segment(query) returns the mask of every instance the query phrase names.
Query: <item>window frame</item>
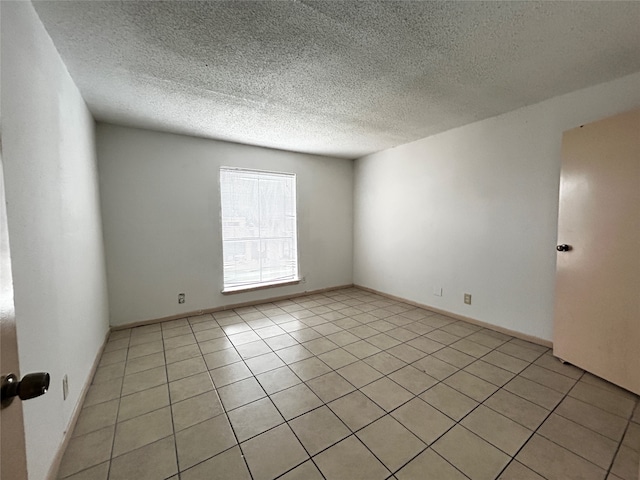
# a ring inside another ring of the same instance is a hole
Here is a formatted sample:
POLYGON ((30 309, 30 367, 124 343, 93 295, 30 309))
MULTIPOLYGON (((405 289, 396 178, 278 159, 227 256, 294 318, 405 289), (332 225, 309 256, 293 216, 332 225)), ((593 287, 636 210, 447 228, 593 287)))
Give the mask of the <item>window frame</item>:
POLYGON ((219 219, 222 260, 222 294, 230 294, 243 293, 252 291, 297 284, 301 283, 299 244, 298 239, 299 235, 298 220, 298 200, 297 177, 296 173, 238 167, 224 166, 220 166, 218 180, 220 206, 219 215, 219 219), (256 282, 239 285, 225 286, 225 274, 224 245, 225 243, 223 221, 223 204, 222 177, 223 171, 247 172, 252 174, 291 177, 293 178, 294 195, 293 199, 295 212, 295 229, 293 237, 295 244, 295 259, 296 265, 294 277, 276 281, 256 282))

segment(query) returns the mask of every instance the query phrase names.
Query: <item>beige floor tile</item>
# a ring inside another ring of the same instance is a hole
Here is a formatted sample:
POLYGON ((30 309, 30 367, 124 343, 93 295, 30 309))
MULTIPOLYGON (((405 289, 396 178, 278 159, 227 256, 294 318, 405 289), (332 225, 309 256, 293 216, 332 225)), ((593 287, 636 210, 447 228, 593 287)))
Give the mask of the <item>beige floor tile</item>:
POLYGON ((505 390, 500 389, 484 402, 484 405, 505 416, 531 430, 536 430, 549 414, 549 411, 540 406, 526 400, 505 390))
POLYGON ((285 419, 289 420, 320 406, 322 402, 312 390, 306 384, 300 384, 276 393, 270 397, 278 409, 285 419))
POLYGON ((635 400, 627 396, 623 396, 601 388, 582 382, 578 382, 571 390, 568 395, 600 408, 608 412, 622 417, 626 419, 630 418, 635 406, 635 400))
POLYGON ((496 350, 495 350, 481 358, 486 362, 517 374, 526 368, 530 364, 528 362, 506 354, 496 350))
POLYGON ((73 436, 83 435, 115 424, 118 412, 119 402, 118 398, 114 400, 83 408, 80 414, 73 432, 73 436))
POLYGON ((196 343, 196 338, 191 332, 190 334, 177 336, 175 337, 164 339, 164 348, 167 349, 176 348, 187 345, 196 343))
POLYGON ((109 335, 108 340, 109 343, 116 340, 127 339, 129 339, 131 335, 131 329, 125 329, 121 330, 112 330, 109 335))
POLYGON ((623 438, 622 444, 630 448, 635 451, 640 451, 640 425, 630 422, 627 428, 626 434, 623 438))
POLYGON ((381 352, 363 360, 366 363, 382 373, 384 376, 403 367, 408 364, 407 363, 390 354, 386 352, 381 352))
POLYGON ((267 396, 255 377, 251 377, 222 387, 217 390, 223 405, 226 411, 229 411, 264 397, 267 396))
POLYGON ((518 461, 549 480, 600 480, 604 479, 606 472, 595 465, 539 435, 535 434, 525 445, 516 457, 518 461))
POLYGON ((513 460, 498 478, 498 480, 545 480, 545 479, 527 467, 517 461, 513 460))
MULTIPOLYGON (((274 337, 269 338, 264 341, 269 347, 275 351, 291 346, 298 344, 298 341, 289 334, 285 334, 274 337)), ((239 352, 241 347, 238 347, 239 352)), ((244 346, 252 344, 247 344, 244 346)))
POLYGON ((166 367, 162 366, 156 368, 125 376, 122 387, 122 395, 127 395, 160 385, 167 383, 166 367))
POLYGON ((200 356, 173 363, 167 366, 167 375, 170 382, 199 373, 205 372, 207 369, 205 362, 200 356))
MULTIPOLYGON (((379 332, 373 328, 366 325, 361 325, 347 330, 354 335, 355 335, 361 339, 365 339, 374 335, 378 334, 379 332)), ((388 335, 389 334, 395 338, 396 337, 390 333, 398 329, 388 331, 388 335)), ((414 337, 417 335, 412 332, 408 332, 414 337)), ((358 316, 353 317, 358 321, 358 316)))
POLYGON ((206 342, 212 340, 225 337, 224 331, 220 328, 214 328, 210 324, 198 324, 204 326, 196 329, 194 325, 194 335, 198 343, 206 342), (213 328, 203 328, 206 325, 207 325, 213 328))
POLYGON ((324 480, 321 474, 315 465, 312 461, 306 461, 301 465, 295 468, 279 478, 279 480, 324 480))
POLYGON ((482 405, 480 405, 459 423, 466 428, 506 453, 510 456, 515 455, 521 447, 534 432, 526 428, 504 416, 482 405))
POLYGON ((113 457, 118 456, 173 434, 171 411, 169 407, 165 407, 154 411, 117 424, 113 448, 113 457))
POLYGON ((103 353, 99 363, 99 367, 101 367, 122 362, 126 362, 128 350, 126 349, 116 350, 111 352, 107 352, 103 353))
POLYGON ((185 470, 226 450, 236 444, 236 441, 228 421, 225 415, 220 415, 211 419, 188 428, 176 433, 176 445, 180 470, 185 470))
POLYGON ((63 480, 107 480, 109 472, 110 462, 107 461, 101 464, 91 467, 76 474, 67 477, 63 480))
POLYGON ((319 469, 327 480, 343 480, 348 478, 350 480, 372 480, 385 479, 391 474, 371 453, 355 436, 351 436, 346 439, 317 455, 314 460, 319 469))
POLYGON ((464 475, 431 449, 424 451, 395 474, 398 480, 425 480, 429 479, 446 480, 465 480, 469 478, 464 475))
POLYGON ((337 372, 330 372, 330 373, 317 377, 305 383, 323 402, 327 403, 355 390, 353 386, 343 378, 337 372))
POLYGON ((120 399, 120 404, 118 414, 118 422, 120 422, 131 419, 140 415, 145 414, 169 405, 169 393, 167 384, 163 384, 156 387, 139 392, 131 395, 125 396, 120 399))
MULTIPOLYGON (((260 338, 264 339, 269 338, 280 335, 286 333, 285 330, 274 324, 272 325, 257 329, 256 332, 260 338)), ((292 322, 287 322, 288 324, 292 322)))
MULTIPOLYGON (((247 360, 264 354, 271 353, 271 349, 268 343, 264 341, 260 340, 261 341, 252 342, 245 344, 236 347, 237 352, 239 353, 242 359, 247 360)), ((274 338, 280 338, 286 336, 282 335, 274 338)), ((296 340, 290 339, 294 342, 296 340)), ((291 338, 287 336, 285 337, 291 338)))
POLYGON ((454 343, 450 344, 450 347, 477 358, 482 357, 488 353, 493 349, 474 342, 467 339, 461 339, 454 343))
MULTIPOLYGON (((290 332, 288 334, 298 342, 304 342, 312 340, 316 338, 322 337, 322 335, 311 328, 306 328, 306 329, 290 332)), ((304 356, 296 361, 294 358, 294 362, 304 358, 308 358, 308 356, 304 356)), ((336 343, 329 335, 328 338, 336 343)))
POLYGON ((335 370, 350 364, 358 361, 358 358, 345 350, 343 348, 339 348, 325 353, 317 356, 317 357, 330 367, 335 370))
POLYGON ((426 337, 421 336, 407 342, 407 346, 408 345, 421 351, 427 354, 430 354, 440 350, 446 347, 445 345, 433 340, 426 337))
POLYGON ((410 365, 409 365, 390 374, 388 377, 415 395, 417 395, 425 391, 430 388, 438 382, 438 380, 428 375, 416 368, 410 365))
POLYGON ((385 414, 383 410, 360 391, 355 391, 336 400, 328 404, 334 413, 354 432, 362 428, 385 414))
POLYGON ((262 386, 269 395, 291 387, 302 382, 288 366, 284 366, 273 370, 269 371, 259 375, 256 377, 262 386))
POLYGON ((289 365, 289 366, 302 381, 306 381, 332 371, 330 367, 329 367, 323 362, 315 357, 300 361, 289 365))
POLYGON ((232 425, 235 433, 239 441, 242 442, 250 438, 276 426, 284 422, 283 418, 269 398, 264 398, 238 408, 228 413, 232 425))
POLYGON ((635 451, 623 445, 618 451, 611 469, 611 472, 616 475, 625 480, 635 480, 640 472, 639 462, 640 464, 640 455, 638 451, 635 451))
POLYGON ((104 353, 108 353, 123 349, 128 349, 130 341, 129 337, 111 341, 106 344, 104 349, 104 353))
POLYGON ((381 352, 381 349, 369 343, 367 338, 367 341, 363 340, 349 344, 343 347, 346 351, 360 359, 363 359, 371 356, 377 353, 381 352))
POLYGON ((460 371, 444 380, 445 384, 472 398, 478 402, 482 402, 495 392, 499 388, 496 386, 464 371, 460 371))
MULTIPOLYGON (((202 341, 203 340, 199 340, 198 346, 201 353, 205 355, 216 352, 231 349, 233 348, 233 344, 227 339, 229 338, 222 336, 224 337, 220 337, 202 341)), ((201 338, 206 332, 201 332, 201 338)))
POLYGON ((155 368, 165 366, 165 359, 164 352, 156 353, 128 360, 125 369, 125 375, 129 375, 137 373, 155 368))
POLYGON ((435 330, 426 334, 425 337, 433 340, 444 345, 449 345, 460 340, 460 337, 444 331, 440 330, 435 330))
POLYGON ((251 480, 250 474, 239 447, 235 446, 217 455, 210 459, 198 464, 191 468, 184 470, 180 473, 181 480, 200 480, 204 479, 211 480, 251 480))
POLYGON ((515 374, 499 367, 497 367, 482 360, 478 360, 464 368, 465 371, 474 375, 488 382, 498 386, 502 386, 514 377, 515 374))
POLYGON ((246 360, 246 364, 254 375, 258 375, 265 372, 281 367, 285 365, 279 357, 275 353, 271 352, 266 354, 265 354, 246 360))
POLYGON ((424 393, 419 397, 452 419, 458 421, 466 415, 478 405, 478 402, 470 398, 456 390, 442 383, 439 383, 424 393))
POLYGON ((314 455, 343 439, 352 433, 327 406, 323 406, 300 416, 289 422, 291 428, 310 455, 314 455))
POLYGON ((562 363, 559 359, 555 357, 550 353, 548 353, 539 357, 534 363, 540 366, 551 370, 564 375, 575 379, 579 379, 583 374, 583 370, 576 367, 567 363, 562 363))
POLYGON ((626 420, 616 415, 607 412, 594 406, 577 399, 570 397, 566 397, 553 412, 564 417, 618 442, 622 438, 627 424, 626 420))
POLYGON ((218 388, 253 376, 247 365, 243 362, 238 362, 216 368, 209 372, 213 381, 215 386, 218 388))
POLYGON ((562 400, 563 394, 542 385, 519 376, 517 376, 503 387, 506 390, 547 409, 551 410, 562 400))
MULTIPOLYGON (((281 349, 276 352, 279 357, 287 364, 289 364, 297 362, 313 356, 311 352, 301 345, 295 345, 281 349)), ((298 331, 293 333, 299 333, 298 331)))
POLYGON ((107 383, 114 379, 124 376, 125 362, 115 363, 103 366, 97 368, 96 372, 92 380, 93 384, 107 383))
POLYGON ((425 357, 427 354, 421 350, 420 350, 405 343, 391 348, 386 351, 388 353, 407 363, 411 363, 425 357))
POLYGON ((489 335, 482 331, 479 331, 466 338, 469 340, 474 341, 474 342, 493 349, 496 348, 505 343, 506 340, 502 339, 499 339, 489 335))
POLYGON ((536 433, 584 458, 606 470, 611 464, 617 448, 617 443, 608 438, 560 416, 552 413, 549 417, 540 427, 536 433))
POLYGON ((173 382, 169 384, 170 397, 172 404, 202 393, 213 390, 213 384, 210 375, 207 373, 202 373, 173 382))
POLYGON ((477 329, 468 324, 464 324, 460 322, 455 322, 457 323, 452 323, 441 328, 444 331, 455 335, 459 337, 466 337, 476 332, 477 329))
POLYGON ((584 372, 586 373, 580 378, 580 382, 588 383, 589 384, 601 388, 630 399, 635 401, 639 398, 635 394, 609 382, 599 377, 588 372, 584 372))
POLYGON ((348 331, 340 331, 342 332, 335 333, 327 336, 327 338, 337 345, 342 347, 349 344, 359 341, 361 338, 348 331))
POLYGON ((419 398, 415 398, 394 411, 391 415, 417 436, 427 445, 431 444, 453 426, 454 422, 449 418, 419 398))
POLYGON ((64 454, 58 473, 61 478, 66 477, 102 463, 110 459, 115 427, 110 426, 100 430, 76 437, 72 438, 69 443, 64 454))
POLYGON ((300 464, 309 458, 302 446, 290 429, 288 425, 284 424, 243 443, 241 447, 252 474, 254 480, 270 480, 300 464))
POLYGON ((541 352, 524 347, 519 345, 512 342, 508 342, 500 346, 496 350, 502 353, 518 358, 527 362, 532 362, 539 358, 542 354, 541 352))
POLYGON ((401 342, 397 340, 390 336, 382 333, 369 337, 368 337, 366 341, 382 350, 388 349, 400 344, 401 342))
POLYGON ((233 349, 225 349, 211 353, 209 353, 204 355, 204 359, 208 368, 210 370, 237 362, 241 361, 242 359, 238 353, 233 349))
POLYGON ((184 324, 176 327, 167 328, 166 330, 163 326, 162 336, 164 340, 165 339, 188 334, 192 333, 191 327, 185 319, 177 321, 184 322, 184 324))
POLYGON ((315 355, 319 355, 330 351, 339 348, 339 346, 327 339, 323 337, 306 342, 302 345, 315 355))
POLYGON ((393 410, 409 400, 413 398, 413 394, 398 384, 387 378, 382 378, 362 388, 361 391, 386 411, 389 412, 393 410))
POLYGON ((359 388, 382 377, 383 375, 372 367, 362 361, 359 361, 341 368, 337 372, 354 386, 359 388))
POLYGON ((476 358, 454 349, 447 347, 434 353, 433 357, 459 368, 463 368, 470 364, 476 360, 476 358))
POLYGON ((146 343, 129 347, 128 356, 129 360, 140 357, 156 353, 162 352, 164 348, 163 341, 159 340, 150 343, 146 343))
POLYGON ((131 347, 142 345, 148 343, 162 341, 162 335, 160 331, 156 332, 152 332, 142 335, 132 335, 129 346, 131 347))
POLYGON ((197 344, 192 344, 194 345, 189 345, 172 349, 165 350, 164 355, 165 353, 166 363, 168 364, 183 360, 189 358, 200 356, 201 352, 197 344))
POLYGON ((509 462, 510 457, 460 425, 456 425, 438 440, 432 447, 436 452, 465 474, 474 480, 493 480, 509 462))
POLYGON ((224 413, 224 410, 216 392, 212 391, 185 400, 172 405, 172 413, 174 426, 174 430, 177 432, 184 429, 224 413))
POLYGON ((576 380, 557 373, 536 365, 532 364, 520 373, 521 376, 538 383, 565 394, 575 385, 576 380))
POLYGON ((123 378, 119 378, 112 382, 96 385, 91 385, 85 398, 83 408, 119 398, 121 393, 123 378))
POLYGON ((109 480, 128 480, 132 479, 141 480, 151 480, 167 478, 178 472, 174 437, 170 436, 122 455, 112 460, 109 476, 109 480))
POLYGON ((391 416, 387 415, 376 421, 358 432, 357 436, 391 472, 396 471, 419 453, 426 448, 426 444, 417 437, 391 416))
POLYGON ((430 355, 413 363, 412 365, 427 374, 441 381, 458 371, 458 368, 431 355, 430 355))

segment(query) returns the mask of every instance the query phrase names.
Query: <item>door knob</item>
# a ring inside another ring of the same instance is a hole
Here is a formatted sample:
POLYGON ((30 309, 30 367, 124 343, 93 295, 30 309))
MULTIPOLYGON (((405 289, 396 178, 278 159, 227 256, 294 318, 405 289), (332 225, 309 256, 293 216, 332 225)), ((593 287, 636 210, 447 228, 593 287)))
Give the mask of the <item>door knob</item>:
POLYGON ((40 396, 46 393, 49 387, 50 381, 50 377, 49 373, 43 372, 38 372, 25 375, 20 381, 13 373, 1 377, 0 396, 0 402, 1 408, 8 406, 17 395, 22 400, 26 400, 40 396))
POLYGON ((572 248, 570 245, 566 244, 560 244, 562 245, 557 245, 556 249, 560 252, 566 252, 571 250, 572 248))

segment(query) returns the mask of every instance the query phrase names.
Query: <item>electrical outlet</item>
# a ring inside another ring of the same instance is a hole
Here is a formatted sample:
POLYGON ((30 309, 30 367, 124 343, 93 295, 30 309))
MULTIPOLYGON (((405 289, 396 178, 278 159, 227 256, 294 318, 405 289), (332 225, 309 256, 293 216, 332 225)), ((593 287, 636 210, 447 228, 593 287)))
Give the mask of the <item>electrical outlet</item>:
POLYGON ((68 378, 67 374, 65 374, 62 380, 62 386, 63 396, 63 400, 66 400, 68 396, 69 391, 68 382, 68 378))
POLYGON ((180 304, 184 304, 185 302, 185 293, 179 293, 178 296, 178 303, 180 304))
POLYGON ((442 297, 441 296, 443 291, 442 287, 438 287, 434 286, 433 289, 433 295, 442 297))
POLYGON ((471 305, 472 294, 466 293, 464 295, 464 303, 470 305, 471 305))

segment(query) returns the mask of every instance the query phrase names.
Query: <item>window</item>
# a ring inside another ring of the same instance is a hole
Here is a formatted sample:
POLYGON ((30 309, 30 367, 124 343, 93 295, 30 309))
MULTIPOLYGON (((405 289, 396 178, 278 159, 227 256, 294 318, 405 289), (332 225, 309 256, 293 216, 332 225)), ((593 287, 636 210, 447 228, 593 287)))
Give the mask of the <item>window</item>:
POLYGON ((224 284, 223 293, 289 282, 298 280, 296 201, 296 174, 275 173, 227 168, 220 169, 224 284))

